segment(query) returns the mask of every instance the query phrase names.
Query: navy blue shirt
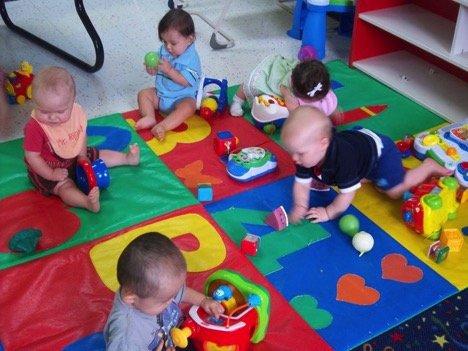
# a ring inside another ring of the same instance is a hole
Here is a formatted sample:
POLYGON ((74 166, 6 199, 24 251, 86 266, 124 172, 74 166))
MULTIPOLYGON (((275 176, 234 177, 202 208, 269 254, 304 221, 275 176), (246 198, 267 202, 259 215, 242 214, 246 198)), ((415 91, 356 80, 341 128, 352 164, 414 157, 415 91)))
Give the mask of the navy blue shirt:
POLYGON ((338 132, 334 131, 323 161, 321 165, 308 168, 296 165, 296 178, 299 180, 307 180, 314 178, 326 184, 333 186, 338 186, 340 192, 344 193, 354 191, 360 187, 360 181, 368 175, 375 165, 378 158, 378 153, 376 143, 373 137, 361 131, 353 130, 338 132))

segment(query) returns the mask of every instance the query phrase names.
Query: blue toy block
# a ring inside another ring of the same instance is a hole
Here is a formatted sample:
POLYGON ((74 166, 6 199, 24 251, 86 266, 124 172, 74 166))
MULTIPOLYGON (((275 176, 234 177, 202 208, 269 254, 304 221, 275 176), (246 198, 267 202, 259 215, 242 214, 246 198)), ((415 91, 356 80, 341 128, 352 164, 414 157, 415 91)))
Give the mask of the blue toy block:
POLYGON ((211 201, 213 198, 213 190, 211 184, 198 184, 198 192, 197 197, 200 202, 207 201, 211 201))

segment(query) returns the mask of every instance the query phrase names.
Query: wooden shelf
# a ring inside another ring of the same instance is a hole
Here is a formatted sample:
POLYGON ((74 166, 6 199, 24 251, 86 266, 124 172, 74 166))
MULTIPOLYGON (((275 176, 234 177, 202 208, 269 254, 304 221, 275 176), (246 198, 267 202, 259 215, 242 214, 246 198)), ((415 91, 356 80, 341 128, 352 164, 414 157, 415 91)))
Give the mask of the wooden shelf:
MULTIPOLYGON (((463 52, 457 55, 452 55, 451 51, 455 30, 455 23, 413 4, 410 4, 373 11, 368 11, 359 14, 359 18, 416 46, 460 68, 464 70, 468 70, 468 52, 463 52)), ((463 6, 466 1, 460 0, 456 2, 460 2, 463 6)))
MULTIPOLYGON (((452 122, 456 122, 466 118, 468 114, 468 84, 462 80, 419 58, 405 51, 398 51, 387 54, 356 61, 352 64, 364 72, 424 106, 435 113, 452 122)), ((402 116, 402 118, 411 118, 411 116, 402 116)))

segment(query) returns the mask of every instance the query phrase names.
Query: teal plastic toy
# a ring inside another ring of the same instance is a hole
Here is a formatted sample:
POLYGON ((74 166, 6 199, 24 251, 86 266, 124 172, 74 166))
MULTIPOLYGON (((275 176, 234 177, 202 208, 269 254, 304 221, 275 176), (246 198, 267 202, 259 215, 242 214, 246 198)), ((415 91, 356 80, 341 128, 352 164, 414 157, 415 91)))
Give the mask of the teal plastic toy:
POLYGON ((12 252, 29 254, 35 251, 38 243, 42 234, 41 230, 31 228, 29 229, 25 229, 18 232, 12 236, 9 242, 9 248, 12 252))

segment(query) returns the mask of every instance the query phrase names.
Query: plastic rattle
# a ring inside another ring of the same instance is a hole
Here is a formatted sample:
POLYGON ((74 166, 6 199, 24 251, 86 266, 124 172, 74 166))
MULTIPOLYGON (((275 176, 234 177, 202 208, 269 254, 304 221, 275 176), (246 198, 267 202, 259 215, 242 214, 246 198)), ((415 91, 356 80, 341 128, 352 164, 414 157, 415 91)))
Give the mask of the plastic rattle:
POLYGON ((102 190, 107 188, 110 184, 110 177, 107 166, 105 164, 102 159, 97 159, 91 165, 87 160, 82 160, 78 161, 76 168, 76 182, 78 186, 84 193, 88 194, 90 190, 97 186, 102 190))

